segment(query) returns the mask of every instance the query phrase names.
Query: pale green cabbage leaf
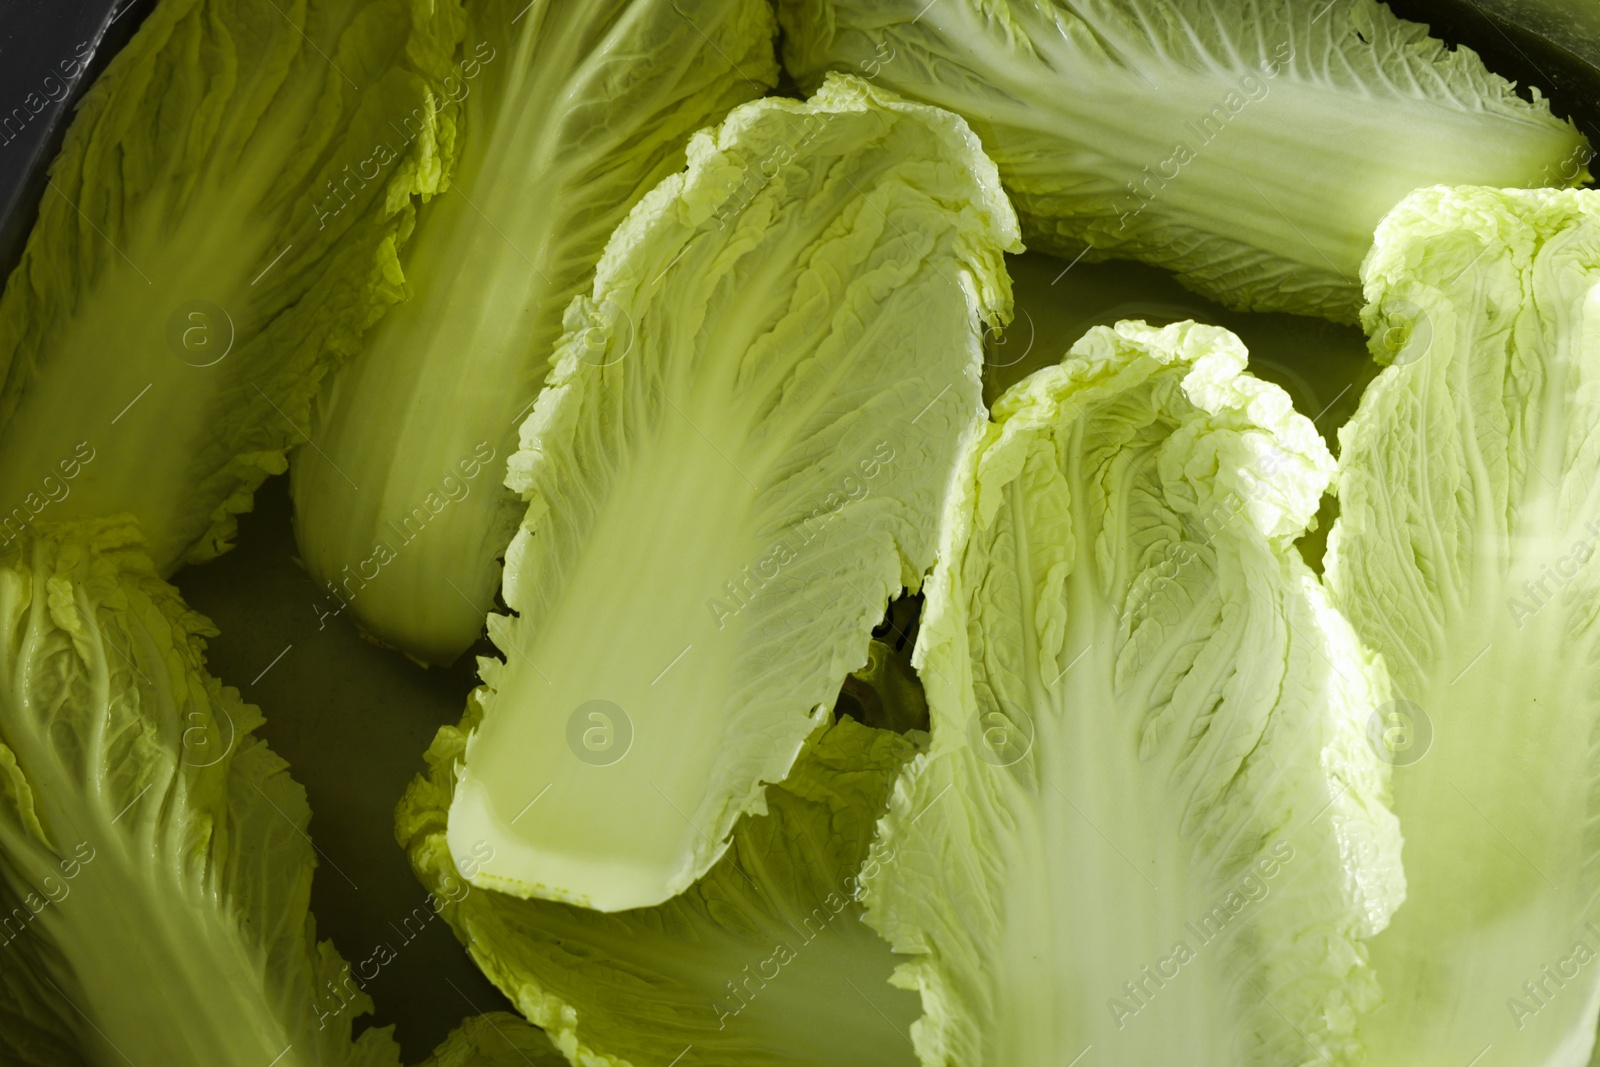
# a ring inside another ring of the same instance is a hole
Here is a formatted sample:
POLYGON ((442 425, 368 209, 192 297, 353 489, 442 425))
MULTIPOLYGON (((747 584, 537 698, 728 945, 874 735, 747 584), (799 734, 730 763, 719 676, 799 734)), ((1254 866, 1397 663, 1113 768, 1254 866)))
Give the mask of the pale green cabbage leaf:
POLYGON ((1185 284, 1232 307, 1317 314, 1352 322, 1360 306, 1359 268, 1379 218, 1413 189, 1434 183, 1563 184, 1586 174, 1587 150, 1575 128, 1553 117, 1537 91, 1526 101, 1467 49, 1452 49, 1370 0, 780 0, 786 64, 803 85, 814 84, 826 69, 849 69, 901 93, 957 111, 977 129, 1016 201, 1030 246, 1072 257, 1130 256, 1171 268, 1185 284))
POLYGON ((309 814, 304 793, 281 760, 251 733, 263 721, 258 711, 203 670, 204 638, 216 631, 157 576, 133 524, 121 519, 48 527, 49 536, 24 535, 0 556, 0 923, 0 1060, 25 1067, 147 1066, 399 1067, 399 1051, 384 1027, 351 1039, 352 1021, 372 1007, 331 944, 317 941, 308 903, 316 857, 306 831, 309 814))
POLYGON ((402 259, 411 300, 395 309, 369 334, 362 353, 331 379, 318 404, 310 446, 297 451, 293 469, 297 540, 307 568, 327 590, 325 613, 349 611, 367 633, 427 663, 448 663, 479 638, 499 587, 501 559, 525 508, 502 484, 517 432, 546 375, 566 304, 589 286, 609 233, 656 182, 682 169, 688 136, 775 84, 773 12, 764 0, 720 0, 680 5, 671 0, 590 0, 584 3, 490 0, 468 6, 462 61, 446 91, 462 102, 461 152, 447 191, 420 212, 416 236, 402 259))
POLYGON ((1366 714, 1388 688, 1381 664, 1365 653, 1294 548, 1334 471, 1326 446, 1280 388, 1247 375, 1244 345, 1220 327, 1126 322, 1089 331, 1060 364, 1022 381, 997 402, 995 420, 966 463, 927 598, 914 660, 929 694, 933 746, 898 781, 878 847, 893 857, 867 878, 867 921, 911 957, 894 981, 921 992, 924 1015, 912 1032, 923 1063, 934 1067, 1057 1067, 1072 1062, 1262 1066, 1359 1063, 1354 1022, 1379 1000, 1363 941, 1381 929, 1404 894, 1396 822, 1384 805, 1387 771, 1361 733, 1366 714))
POLYGON ((0 543, 35 522, 130 512, 139 517, 159 572, 223 552, 260 481, 285 469, 284 449, 303 435, 312 397, 329 366, 356 349, 361 334, 402 292, 396 249, 412 231, 414 197, 437 189, 454 148, 453 104, 440 94, 460 29, 457 0, 163 0, 88 92, 51 170, 38 221, 0 302, 0 543))
POLYGON ((573 301, 553 376, 524 425, 509 477, 529 506, 507 556, 503 597, 515 615, 490 617, 490 635, 508 659, 482 661, 482 717, 469 734, 449 818, 450 849, 463 859, 482 841, 495 853, 472 877, 482 887, 609 910, 655 905, 684 890, 714 864, 739 816, 761 809, 764 784, 782 779, 849 672, 864 663, 871 630, 898 589, 917 586, 933 559, 938 521, 960 444, 980 423, 981 330, 1010 312, 1002 250, 1017 247, 1016 220, 976 139, 960 118, 839 77, 807 102, 773 98, 745 105, 689 143, 688 169, 652 190, 611 238, 590 295, 573 301))
POLYGON ((557 1052, 544 1032, 521 1018, 506 1012, 490 1012, 464 1020, 420 1067, 562 1067, 567 1061, 557 1052))
POLYGON ((460 889, 459 867, 446 844, 446 818, 454 770, 462 754, 465 734, 455 728, 442 731, 429 753, 430 774, 415 781, 397 813, 397 837, 473 958, 527 1017, 545 1027, 571 1062, 588 1067, 652 1067, 674 1061, 728 1067, 916 1064, 908 1033, 916 1012, 915 998, 887 984, 895 962, 888 946, 860 921, 858 874, 885 859, 869 848, 895 775, 914 750, 914 740, 843 718, 819 729, 784 782, 769 787, 766 814, 746 816, 736 827, 731 847, 704 877, 684 893, 657 907, 607 914, 562 903, 460 889))
POLYGON ((1392 671, 1395 702, 1382 709, 1381 725, 1395 752, 1394 805, 1405 835, 1409 900, 1371 948, 1389 1004, 1365 1026, 1374 1067, 1432 1067, 1471 1062, 1562 1067, 1587 1064, 1600 1002, 1600 915, 1597 911, 1596 742, 1600 721, 1600 602, 1593 559, 1600 536, 1600 204, 1594 193, 1440 188, 1416 192, 1382 223, 1364 273, 1368 305, 1363 314, 1375 354, 1389 365, 1364 394, 1356 416, 1340 431, 1339 520, 1330 537, 1325 570, 1335 601, 1392 671))

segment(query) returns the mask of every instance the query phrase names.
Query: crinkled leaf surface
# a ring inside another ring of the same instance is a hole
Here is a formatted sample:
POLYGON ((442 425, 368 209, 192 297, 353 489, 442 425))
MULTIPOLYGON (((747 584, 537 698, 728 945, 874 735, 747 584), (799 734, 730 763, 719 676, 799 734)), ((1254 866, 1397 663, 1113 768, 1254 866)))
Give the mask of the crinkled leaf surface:
POLYGON ((934 745, 899 780, 878 847, 894 856, 867 881, 868 921, 912 958, 895 981, 920 991, 925 1014, 912 1032, 925 1065, 1061 1066, 1079 1055, 1128 1064, 1271 1065, 1360 1062, 1352 1034, 1358 1014, 1378 1003, 1363 941, 1382 927, 1404 892, 1395 822, 1384 806, 1385 770, 1361 733, 1362 718, 1388 685, 1293 548, 1332 474, 1333 462, 1309 420, 1293 412, 1283 390, 1244 374, 1245 349, 1229 332, 1188 322, 1162 328, 1131 322, 1091 330, 1059 366, 1033 374, 996 403, 996 420, 968 462, 927 596, 915 660, 928 692, 934 745))
POLYGON ((1390 1004, 1366 1025, 1375 1066, 1435 1067, 1483 1056, 1482 1064, 1587 1064, 1600 990, 1596 900, 1595 743, 1600 714, 1595 547, 1600 539, 1600 202, 1593 193, 1435 189, 1417 192, 1384 221, 1363 274, 1369 303, 1363 315, 1376 354, 1391 364, 1367 390, 1356 416, 1341 430, 1340 519, 1330 537, 1326 573, 1334 599, 1392 670, 1396 701, 1382 709, 1381 724, 1395 751, 1394 804, 1405 834, 1409 899, 1372 950, 1390 1004))
POLYGON ((1524 100, 1466 49, 1451 50, 1373 0, 997 0, 781 0, 787 66, 806 85, 831 68, 855 71, 901 93, 952 109, 969 119, 999 166, 1033 246, 1062 253, 1137 257, 1170 268, 1188 285, 1233 307, 1318 314, 1349 322, 1360 308, 1359 269, 1378 219, 1414 188, 1438 183, 1565 184, 1583 170, 1582 137, 1537 98, 1524 100))
POLYGON ((0 541, 33 522, 131 512, 139 517, 160 572, 222 552, 263 477, 285 469, 284 452, 306 425, 310 401, 329 366, 355 350, 360 335, 402 291, 395 251, 412 230, 412 197, 437 189, 455 140, 450 100, 438 95, 460 30, 456 0, 163 0, 86 96, 51 172, 38 221, 0 305, 0 541))
POLYGON ((912 740, 840 718, 813 737, 786 780, 769 788, 766 814, 742 819, 728 851, 707 874, 684 893, 660 906, 608 914, 560 903, 473 889, 459 876, 488 852, 454 861, 446 844, 445 821, 453 771, 463 750, 463 732, 443 730, 429 753, 430 776, 416 780, 397 813, 397 835, 446 917, 482 968, 529 1018, 545 1027, 572 1062, 589 1067, 665 1065, 690 1047, 682 1062, 739 1067, 786 1065, 886 1067, 916 1063, 907 1033, 916 1012, 916 999, 887 985, 894 961, 887 945, 861 922, 857 874, 885 860, 868 849, 896 773, 914 749, 912 740))
POLYGON ((369 333, 361 355, 329 381, 310 434, 318 447, 298 450, 294 470, 297 538, 309 570, 329 589, 330 608, 348 608, 370 634, 426 662, 450 662, 480 636, 499 584, 500 562, 525 507, 502 485, 518 427, 544 381, 566 304, 589 285, 609 233, 657 181, 682 169, 689 135, 772 86, 777 76, 773 14, 765 0, 714 0, 682 6, 669 0, 493 0, 468 6, 463 58, 445 89, 463 108, 461 153, 447 192, 423 209, 402 262, 412 296, 369 333))
POLYGON ((612 237, 590 296, 573 301, 553 376, 525 425, 510 476, 529 506, 507 558, 503 597, 517 615, 491 617, 490 634, 508 659, 483 662, 482 720, 471 730, 449 817, 449 847, 461 859, 485 842, 494 852, 471 879, 481 887, 611 910, 656 905, 688 887, 717 860, 739 815, 761 809, 764 783, 782 779, 848 672, 864 663, 871 630, 898 589, 916 586, 931 561, 956 454, 980 421, 981 329, 1010 312, 1002 250, 1016 247, 1015 218, 976 139, 960 118, 838 77, 807 102, 771 98, 745 105, 688 145, 689 168, 653 189, 612 237))
POLYGON ((519 1017, 505 1012, 491 1012, 469 1018, 456 1028, 420 1067, 562 1067, 567 1061, 557 1053, 545 1033, 519 1017))
POLYGON ((398 1067, 398 1050, 385 1030, 368 1030, 352 1043, 351 1022, 371 1007, 329 942, 317 943, 308 904, 314 860, 304 793, 280 759, 252 735, 261 714, 203 670, 204 637, 214 631, 157 576, 132 525, 114 520, 50 528, 50 537, 23 536, 0 559, 0 963, 0 1060, 25 1067, 107 1067, 128 1063, 169 1067, 233 1067, 239 1065, 398 1067))

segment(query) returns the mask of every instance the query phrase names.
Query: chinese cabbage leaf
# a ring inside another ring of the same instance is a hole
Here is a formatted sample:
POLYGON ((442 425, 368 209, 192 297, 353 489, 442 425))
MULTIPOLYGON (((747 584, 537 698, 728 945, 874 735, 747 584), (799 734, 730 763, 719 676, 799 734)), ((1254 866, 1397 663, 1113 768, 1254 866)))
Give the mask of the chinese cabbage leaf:
POLYGON ((503 1012, 492 1012, 469 1018, 456 1028, 421 1067, 564 1067, 567 1061, 556 1052, 546 1034, 519 1017, 503 1012))
POLYGON ((371 1008, 365 993, 343 981, 347 966, 328 942, 317 943, 308 905, 314 859, 304 791, 253 731, 262 721, 258 710, 204 671, 204 638, 215 631, 158 578, 131 523, 106 519, 23 535, 0 556, 0 952, 0 1060, 25 1067, 148 1065, 167 1067, 333 1067, 399 1067, 399 1052, 386 1030, 369 1029, 352 1042, 351 1021, 371 1008))
POLYGON ((867 879, 867 921, 912 958, 894 980, 921 993, 924 1012, 912 1035, 928 1067, 1058 1067, 1071 1061, 1240 1067, 1359 1063, 1353 1023, 1379 1000, 1362 941, 1381 929, 1404 892, 1395 821, 1384 806, 1385 770, 1361 733, 1365 714, 1386 690, 1386 677, 1332 608, 1293 544, 1314 514, 1334 464, 1308 418, 1294 413, 1283 390, 1245 374, 1245 348, 1226 330, 1187 322, 1162 328, 1129 321, 1091 330, 1057 367, 1035 373, 997 402, 995 420, 966 467, 927 597, 914 660, 928 689, 933 745, 899 780, 878 846, 894 856, 867 879))
POLYGON ((931 559, 958 448, 980 423, 981 331, 1011 306, 1001 250, 1016 247, 1015 218, 975 137, 958 117, 838 77, 807 102, 773 98, 746 104, 689 143, 689 167, 650 192, 611 238, 590 296, 573 301, 551 380, 524 426, 509 478, 529 507, 507 556, 503 596, 515 615, 491 617, 490 634, 508 659, 483 662, 482 718, 470 732, 449 815, 449 846, 462 859, 481 841, 494 851, 471 879, 477 886, 608 910, 656 905, 687 888, 717 861, 739 816, 762 808, 764 784, 782 779, 849 672, 864 663, 871 630, 898 589, 917 586, 931 559))
POLYGON ((1581 1067, 1588 1062, 1600 1000, 1597 809, 1596 739, 1600 736, 1600 605, 1594 559, 1600 528, 1600 201, 1596 193, 1437 188, 1414 193, 1383 222, 1363 274, 1369 303, 1363 315, 1374 353, 1387 364, 1340 435, 1340 518, 1330 536, 1325 572, 1335 601, 1392 671, 1395 701, 1381 710, 1381 727, 1403 755, 1393 777, 1394 806, 1405 834, 1409 898, 1371 949, 1389 1004, 1364 1026, 1374 1067, 1456 1067, 1481 1055, 1483 1066, 1581 1067))
POLYGON ((814 736, 786 780, 769 788, 766 814, 746 816, 736 828, 731 847, 705 876, 683 894, 657 907, 607 914, 557 902, 454 890, 458 868, 446 844, 445 824, 453 771, 463 752, 464 733, 451 727, 441 732, 429 753, 430 775, 414 782, 397 814, 397 833, 425 885, 447 904, 443 913, 481 967, 529 1018, 544 1027, 573 1063, 642 1066, 668 1063, 692 1046, 683 1062, 734 1067, 916 1064, 907 1031, 916 1014, 915 999, 887 985, 894 961, 887 945, 860 921, 857 875, 886 858, 868 849, 895 775, 914 748, 908 738, 841 719, 814 736))
POLYGON ((682 168, 688 136, 775 83, 774 19, 765 0, 703 0, 685 9, 671 0, 487 0, 467 5, 466 55, 455 86, 463 113, 459 159, 446 193, 424 208, 402 261, 412 299, 395 309, 369 334, 361 355, 336 374, 319 400, 311 447, 299 449, 293 462, 297 541, 309 571, 329 592, 329 609, 349 609, 367 633, 425 662, 448 663, 479 638, 499 584, 500 562, 525 507, 502 485, 518 427, 543 383, 568 302, 589 286, 608 235, 651 186, 682 168))
POLYGON ((958 112, 977 129, 1017 204, 1030 246, 1071 257, 1131 256, 1173 269, 1185 284, 1232 307, 1317 314, 1353 322, 1360 305, 1358 270, 1380 217, 1416 187, 1438 183, 1547 184, 1568 180, 1558 172, 1585 144, 1573 127, 1553 117, 1543 99, 1524 100, 1466 49, 1453 50, 1371 0, 781 0, 787 66, 803 84, 813 84, 826 68, 859 71, 896 91, 958 112))
POLYGON ((34 522, 131 513, 139 518, 160 573, 223 552, 260 481, 285 469, 284 451, 304 433, 312 395, 331 364, 354 351, 361 333, 402 293, 396 251, 412 231, 412 197, 436 190, 452 151, 454 124, 443 88, 460 26, 456 0, 162 0, 87 94, 52 166, 38 221, 0 302, 0 543, 34 522))

